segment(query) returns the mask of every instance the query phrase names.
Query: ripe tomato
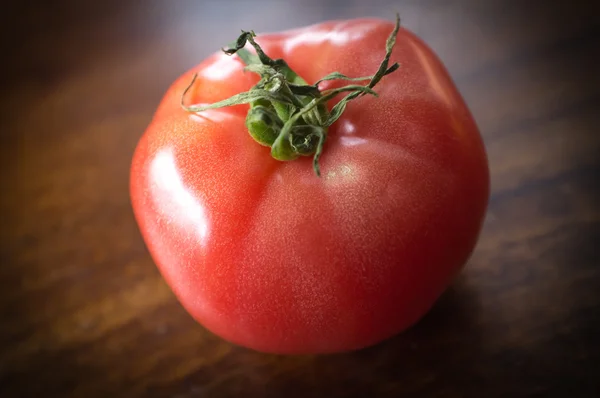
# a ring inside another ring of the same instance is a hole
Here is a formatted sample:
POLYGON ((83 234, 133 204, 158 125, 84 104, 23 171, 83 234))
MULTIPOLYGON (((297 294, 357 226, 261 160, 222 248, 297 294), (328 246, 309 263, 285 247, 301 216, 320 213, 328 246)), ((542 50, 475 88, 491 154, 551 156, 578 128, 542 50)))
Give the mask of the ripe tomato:
MULTIPOLYGON (((484 147, 474 120, 440 60, 418 37, 401 27, 390 61, 400 62, 400 69, 384 77, 374 89, 380 96, 364 95, 349 103, 340 118, 329 127, 320 162, 321 176, 315 175, 309 157, 284 162, 275 159, 249 135, 244 121, 250 108, 247 104, 194 112, 183 110, 179 103, 194 74, 199 75, 185 96, 186 103, 210 104, 252 89, 261 78, 245 70, 241 57, 216 53, 178 79, 167 92, 133 156, 130 187, 133 209, 143 237, 162 274, 185 309, 210 331, 232 342, 261 351, 277 353, 319 353, 345 351, 372 345, 400 332, 417 322, 430 308, 465 264, 477 241, 489 197, 489 171, 484 147)), ((327 22, 305 28, 258 36, 256 41, 271 58, 284 59, 293 71, 311 85, 333 70, 352 77, 375 74, 386 52, 385 41, 395 25, 374 19, 327 22)), ((339 79, 319 83, 320 91, 342 86, 339 79)), ((326 105, 329 111, 343 97, 338 95, 326 105)))

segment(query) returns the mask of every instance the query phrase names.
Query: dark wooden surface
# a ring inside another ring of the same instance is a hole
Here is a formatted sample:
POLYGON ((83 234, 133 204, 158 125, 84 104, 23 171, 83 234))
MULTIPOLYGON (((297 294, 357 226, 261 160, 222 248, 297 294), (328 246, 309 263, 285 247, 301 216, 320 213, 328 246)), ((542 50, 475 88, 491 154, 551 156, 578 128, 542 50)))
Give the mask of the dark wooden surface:
POLYGON ((266 1, 72 1, 25 3, 2 8, 0 78, 1 142, 0 397, 405 397, 600 397, 600 191, 600 93, 599 84, 600 14, 592 2, 514 1, 266 1), (241 28, 264 32, 300 26, 334 18, 377 16, 391 19, 395 10, 402 12, 404 25, 423 37, 442 58, 474 113, 488 147, 492 181, 492 198, 480 242, 466 270, 425 319, 408 332, 372 348, 350 354, 316 357, 283 357, 259 354, 227 344, 195 324, 178 304, 150 259, 133 219, 128 196, 128 169, 132 152, 164 91, 174 78, 235 37, 241 28))

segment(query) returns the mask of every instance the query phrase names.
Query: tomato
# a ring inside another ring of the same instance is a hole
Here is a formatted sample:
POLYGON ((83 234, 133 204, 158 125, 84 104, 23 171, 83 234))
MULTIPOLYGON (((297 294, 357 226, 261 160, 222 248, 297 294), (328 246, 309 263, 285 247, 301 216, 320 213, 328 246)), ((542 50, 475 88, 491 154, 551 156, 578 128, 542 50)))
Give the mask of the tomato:
MULTIPOLYGON (((328 127, 316 175, 310 155, 283 162, 273 157, 269 148, 255 142, 244 122, 252 105, 246 103, 195 112, 181 106, 182 97, 185 104, 211 104, 256 88, 262 77, 243 69, 246 65, 239 56, 217 52, 172 83, 136 149, 131 166, 130 189, 133 210, 145 242, 157 266, 183 307, 204 327, 228 341, 259 351, 286 354, 341 352, 373 345, 405 330, 424 316, 465 265, 478 240, 489 197, 489 170, 484 146, 475 122, 441 61, 423 41, 406 29, 399 28, 390 61, 400 63, 399 69, 385 75, 373 89, 379 96, 366 93, 351 101, 338 119, 328 127)), ((300 29, 256 36, 256 42, 271 59, 284 59, 291 70, 311 85, 334 70, 348 76, 374 75, 386 54, 385 43, 395 24, 375 18, 327 22, 300 29)), ((350 84, 346 79, 320 81, 320 93, 350 84)), ((326 103, 325 116, 345 96, 341 93, 326 103)))

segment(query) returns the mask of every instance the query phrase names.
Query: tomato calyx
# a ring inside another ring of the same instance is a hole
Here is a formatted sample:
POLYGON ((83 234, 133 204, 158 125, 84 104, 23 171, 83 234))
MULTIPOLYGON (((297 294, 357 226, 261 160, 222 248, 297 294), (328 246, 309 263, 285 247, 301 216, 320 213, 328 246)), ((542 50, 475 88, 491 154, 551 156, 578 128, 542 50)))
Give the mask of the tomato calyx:
POLYGON ((181 96, 181 106, 185 111, 195 113, 218 108, 241 104, 249 104, 250 108, 246 117, 246 126, 250 134, 259 144, 270 147, 272 157, 281 161, 290 161, 302 156, 313 156, 313 168, 317 176, 320 176, 319 160, 326 140, 328 127, 338 120, 344 111, 348 102, 367 94, 378 96, 373 88, 384 76, 393 72, 399 68, 399 63, 388 65, 400 25, 400 19, 397 13, 395 26, 386 42, 386 53, 376 73, 372 76, 358 77, 349 77, 337 72, 332 72, 311 85, 291 69, 283 59, 271 59, 254 40, 256 34, 252 31, 243 31, 231 48, 221 50, 228 55, 237 54, 246 65, 244 70, 256 73, 261 77, 260 81, 248 91, 237 94, 227 99, 209 105, 185 105, 185 96, 196 80, 197 73, 181 96), (352 84, 338 88, 321 91, 317 85, 326 80, 369 81, 366 85, 352 84), (329 112, 326 103, 341 93, 348 93, 329 112), (257 53, 253 54, 244 48, 249 41, 257 53))

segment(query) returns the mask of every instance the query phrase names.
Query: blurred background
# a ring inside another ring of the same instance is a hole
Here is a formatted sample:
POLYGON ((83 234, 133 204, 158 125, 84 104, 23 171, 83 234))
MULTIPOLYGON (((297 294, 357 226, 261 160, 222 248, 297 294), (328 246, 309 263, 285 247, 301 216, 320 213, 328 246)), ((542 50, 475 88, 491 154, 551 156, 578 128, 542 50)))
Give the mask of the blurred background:
POLYGON ((362 397, 600 397, 600 255, 599 132, 600 120, 600 8, 597 1, 383 0, 95 1, 58 0, 53 2, 29 1, 6 3, 1 16, 0 111, 1 228, 0 261, 0 397, 362 397), (401 335, 372 348, 349 354, 315 357, 281 357, 255 353, 224 342, 202 329, 185 313, 159 275, 141 239, 129 205, 128 172, 133 150, 167 87, 175 78, 236 37, 241 29, 254 29, 258 34, 308 25, 327 20, 370 16, 390 19, 400 11, 404 26, 422 37, 446 64, 481 129, 489 155, 493 192, 482 237, 472 258, 458 280, 419 324, 401 335))

